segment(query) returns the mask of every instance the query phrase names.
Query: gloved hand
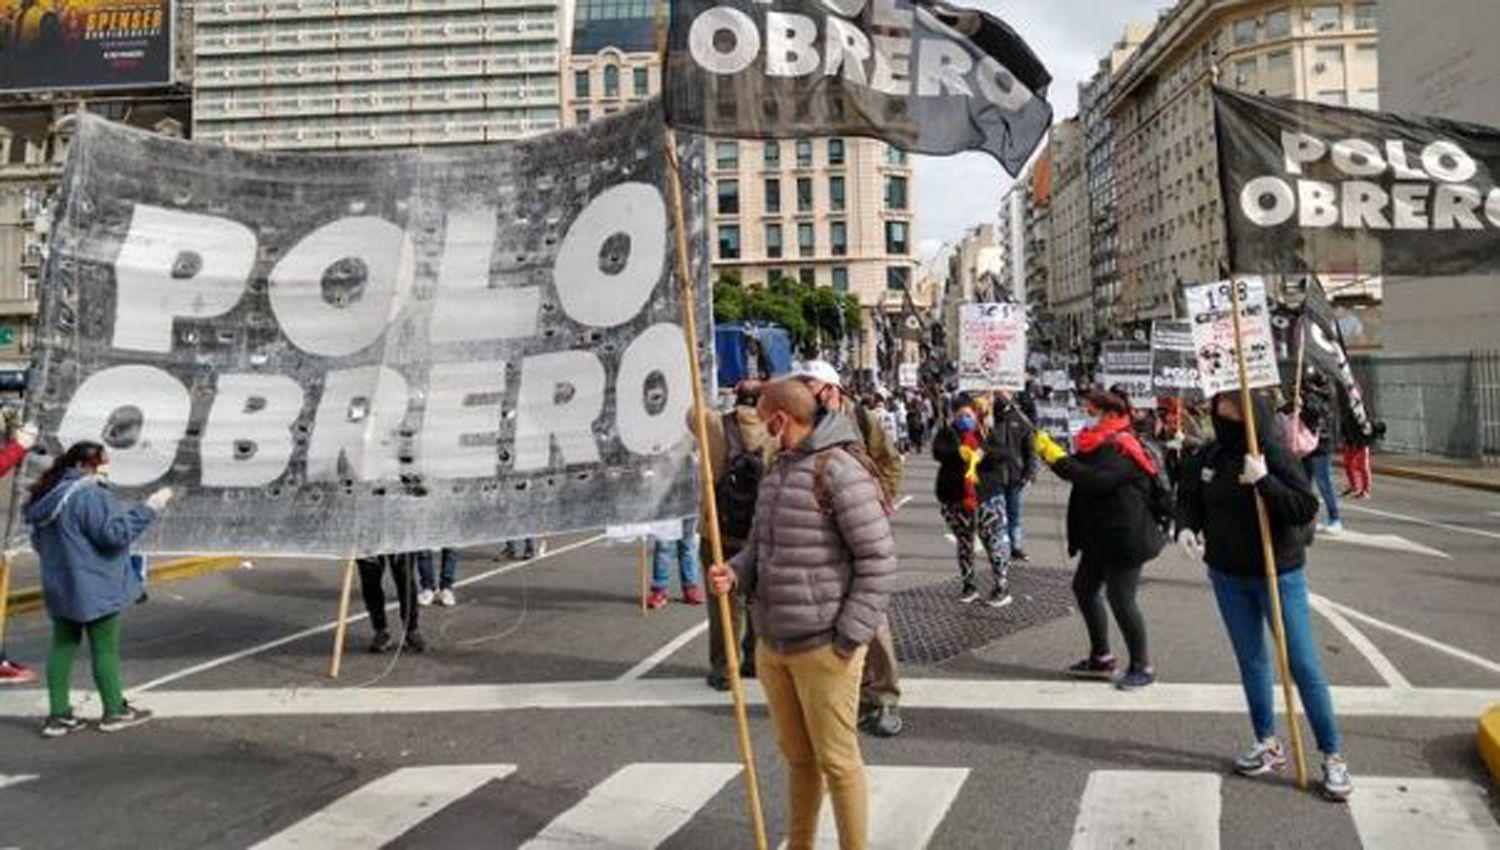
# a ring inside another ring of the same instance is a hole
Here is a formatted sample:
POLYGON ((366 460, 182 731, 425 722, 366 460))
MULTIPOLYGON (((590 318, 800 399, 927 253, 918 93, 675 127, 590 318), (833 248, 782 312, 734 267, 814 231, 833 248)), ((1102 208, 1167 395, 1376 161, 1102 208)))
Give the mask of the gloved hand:
POLYGON ((1243 466, 1239 480, 1242 485, 1253 486, 1268 475, 1268 469, 1264 456, 1258 455, 1245 455, 1243 466))
POLYGON ((1203 557, 1204 543, 1201 534, 1190 529, 1181 528, 1176 531, 1176 541, 1184 553, 1192 560, 1199 560, 1203 557))
POLYGON ((14 435, 14 439, 24 448, 28 450, 34 446, 39 436, 39 430, 36 424, 28 422, 17 428, 14 435))
POLYGON ((1059 460, 1067 456, 1067 451, 1048 434, 1041 430, 1036 430, 1034 434, 1033 442, 1035 451, 1042 461, 1050 467, 1059 460))
POLYGON ((1185 446, 1184 436, 1180 433, 1178 433, 1164 443, 1165 448, 1174 451, 1181 451, 1185 446))
POLYGON ((152 493, 147 499, 145 503, 154 512, 161 513, 173 498, 175 494, 171 487, 164 487, 152 493))

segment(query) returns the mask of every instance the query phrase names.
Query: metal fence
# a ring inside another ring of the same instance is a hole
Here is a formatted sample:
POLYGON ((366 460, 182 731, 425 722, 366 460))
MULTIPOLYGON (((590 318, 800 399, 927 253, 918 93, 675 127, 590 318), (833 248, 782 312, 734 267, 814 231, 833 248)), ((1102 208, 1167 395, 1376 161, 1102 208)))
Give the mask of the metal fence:
POLYGON ((1500 351, 1486 350, 1468 354, 1417 356, 1383 355, 1351 357, 1351 366, 1377 416, 1388 428, 1379 449, 1391 452, 1436 455, 1500 465, 1500 351))

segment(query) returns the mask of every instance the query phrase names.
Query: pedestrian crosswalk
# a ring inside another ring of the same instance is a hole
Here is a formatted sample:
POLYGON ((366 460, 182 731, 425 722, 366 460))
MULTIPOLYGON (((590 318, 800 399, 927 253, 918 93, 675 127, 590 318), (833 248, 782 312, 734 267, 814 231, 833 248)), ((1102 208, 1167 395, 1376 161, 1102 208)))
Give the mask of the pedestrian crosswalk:
MULTIPOLYGON (((666 845, 742 777, 738 763, 640 763, 627 764, 583 793, 520 847, 524 850, 567 850, 581 847, 647 850, 666 845)), ((1091 772, 1081 786, 1071 837, 1059 834, 1055 846, 1081 850, 1128 847, 1218 849, 1221 844, 1223 798, 1237 785, 1212 772, 1102 770, 1091 772)), ((392 843, 427 820, 444 817, 444 809, 492 782, 522 781, 522 772, 510 763, 403 767, 375 779, 256 845, 255 850, 374 848, 392 843)), ((1500 850, 1500 830, 1479 785, 1458 779, 1360 777, 1348 807, 1328 805, 1327 818, 1349 818, 1364 850, 1423 848, 1450 850, 1500 850)), ((958 805, 972 777, 970 768, 923 766, 869 766, 869 847, 873 850, 910 850, 964 844, 936 838, 952 813, 966 806, 997 805, 997 789, 974 787, 967 803, 958 805)), ((832 813, 826 804, 820 816, 818 849, 838 847, 832 813)), ((745 836, 725 834, 720 826, 723 847, 742 847, 745 836)), ((771 822, 768 827, 775 837, 780 825, 771 822)))

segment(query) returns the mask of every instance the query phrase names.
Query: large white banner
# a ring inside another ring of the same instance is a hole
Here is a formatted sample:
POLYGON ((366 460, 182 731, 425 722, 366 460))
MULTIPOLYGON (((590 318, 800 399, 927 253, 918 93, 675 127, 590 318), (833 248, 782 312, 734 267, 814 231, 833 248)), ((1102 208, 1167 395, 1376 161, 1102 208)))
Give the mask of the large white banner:
POLYGON ((967 304, 960 308, 959 348, 960 354, 958 381, 960 390, 972 391, 1023 390, 1026 382, 1027 347, 1025 306, 998 302, 994 304, 967 304))
MULTIPOLYGON (((130 497, 169 484, 180 494, 143 544, 143 550, 348 556, 494 541, 535 534, 679 517, 696 513, 696 478, 686 414, 691 405, 690 356, 682 331, 683 302, 671 271, 674 228, 665 198, 666 169, 659 107, 655 103, 574 131, 462 152, 307 155, 253 153, 169 140, 84 116, 71 152, 42 300, 39 363, 29 399, 52 453, 82 439, 103 442, 112 456, 112 483, 130 497)), ((698 291, 706 290, 706 245, 701 218, 701 150, 684 151, 687 209, 698 291)), ((51 459, 41 457, 27 471, 35 476, 51 459)))
POLYGON ((1248 387, 1253 389, 1280 385, 1264 280, 1258 277, 1247 277, 1234 282, 1226 281, 1189 287, 1185 291, 1187 306, 1197 360, 1200 385, 1205 396, 1239 389, 1241 385, 1235 349, 1236 343, 1231 285, 1238 285, 1241 302, 1241 340, 1248 368, 1248 387))

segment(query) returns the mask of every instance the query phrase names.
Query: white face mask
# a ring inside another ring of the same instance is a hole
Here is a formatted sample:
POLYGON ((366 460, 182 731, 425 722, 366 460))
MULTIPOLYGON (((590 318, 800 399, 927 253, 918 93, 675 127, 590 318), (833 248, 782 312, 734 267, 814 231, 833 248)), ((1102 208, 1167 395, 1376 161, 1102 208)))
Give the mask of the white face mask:
POLYGON ((97 477, 104 480, 108 480, 110 472, 110 465, 106 463, 96 468, 93 474, 97 477))

